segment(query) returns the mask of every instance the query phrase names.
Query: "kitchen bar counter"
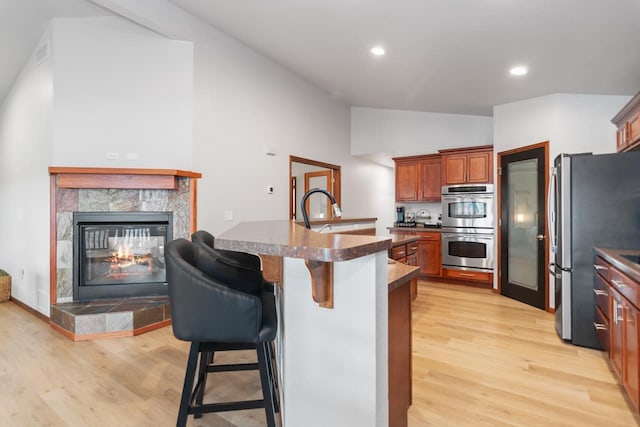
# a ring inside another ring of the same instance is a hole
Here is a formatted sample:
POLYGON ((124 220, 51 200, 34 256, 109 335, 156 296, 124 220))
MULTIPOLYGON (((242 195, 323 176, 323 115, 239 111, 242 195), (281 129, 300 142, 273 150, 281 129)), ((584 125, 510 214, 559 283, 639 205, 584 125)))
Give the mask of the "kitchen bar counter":
POLYGON ((215 238, 215 248, 264 255, 288 257, 327 262, 349 260, 389 249, 391 241, 389 237, 380 237, 348 235, 329 233, 316 233, 293 221, 274 220, 270 221, 244 222, 215 238))
POLYGON ((595 252, 619 270, 634 280, 640 282, 640 264, 631 261, 621 256, 622 255, 632 255, 638 257, 640 261, 640 250, 618 249, 598 248, 594 248, 595 252))
POLYGON ((215 248, 247 252, 281 259, 282 270, 281 281, 276 288, 279 322, 277 341, 277 356, 281 398, 281 412, 284 426, 322 427, 326 426, 385 427, 389 425, 389 298, 396 293, 389 291, 387 255, 392 238, 336 234, 320 234, 291 221, 264 221, 241 223, 215 238, 215 248), (332 290, 332 303, 330 309, 316 302, 317 282, 328 283, 332 290))

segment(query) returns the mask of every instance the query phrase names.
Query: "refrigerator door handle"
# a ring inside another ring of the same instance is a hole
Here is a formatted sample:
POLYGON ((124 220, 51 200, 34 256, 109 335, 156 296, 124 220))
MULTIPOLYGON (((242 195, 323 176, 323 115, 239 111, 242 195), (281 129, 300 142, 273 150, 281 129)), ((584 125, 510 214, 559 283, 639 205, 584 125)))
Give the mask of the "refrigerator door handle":
POLYGON ((555 278, 560 279, 561 279, 562 275, 556 271, 556 264, 554 263, 550 263, 548 266, 548 270, 550 274, 552 274, 555 278))
POLYGON ((550 179, 547 196, 547 203, 548 225, 550 241, 552 253, 555 253, 557 245, 555 232, 556 224, 556 212, 555 199, 557 192, 557 183, 556 170, 553 166, 551 169, 550 179))

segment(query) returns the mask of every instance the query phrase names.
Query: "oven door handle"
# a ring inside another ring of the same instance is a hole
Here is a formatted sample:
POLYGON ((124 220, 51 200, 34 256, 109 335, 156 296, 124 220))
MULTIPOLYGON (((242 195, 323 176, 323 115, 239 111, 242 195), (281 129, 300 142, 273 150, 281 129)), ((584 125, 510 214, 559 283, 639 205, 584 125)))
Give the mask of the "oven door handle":
POLYGON ((453 239, 462 237, 465 238, 470 238, 476 240, 492 240, 494 239, 493 235, 489 235, 469 234, 446 234, 442 236, 444 237, 442 238, 453 238, 453 239))

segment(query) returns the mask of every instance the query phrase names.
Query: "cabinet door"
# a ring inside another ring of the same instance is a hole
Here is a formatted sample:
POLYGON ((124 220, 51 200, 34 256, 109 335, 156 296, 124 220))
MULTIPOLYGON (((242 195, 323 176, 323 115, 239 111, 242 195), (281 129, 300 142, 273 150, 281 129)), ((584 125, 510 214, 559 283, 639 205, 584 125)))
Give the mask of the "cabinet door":
POLYGON ((618 376, 622 378, 623 368, 623 330, 624 320, 623 313, 622 296, 611 288, 610 289, 610 302, 611 306, 610 331, 610 351, 609 355, 611 363, 618 376))
POLYGON ((442 185, 448 185, 463 184, 467 181, 465 181, 467 157, 465 154, 461 154, 457 155, 453 154, 454 155, 448 155, 443 157, 443 176, 442 185))
POLYGON ((415 201, 418 197, 418 164, 415 162, 411 163, 396 163, 396 201, 415 201))
POLYGON ((440 276, 441 266, 441 246, 439 241, 430 241, 421 239, 419 242, 418 255, 418 263, 421 269, 421 273, 430 276, 440 276))
POLYGON ((441 201, 441 159, 431 159, 429 160, 420 161, 419 191, 420 189, 419 199, 423 201, 441 201))
POLYGON ((640 361, 639 357, 638 336, 638 320, 639 312, 627 301, 623 299, 622 306, 624 323, 623 327, 624 333, 624 344, 625 356, 623 359, 623 383, 630 398, 636 407, 638 407, 639 389, 639 367, 640 361))
POLYGON ((622 151, 627 147, 626 134, 626 124, 618 128, 618 129, 616 133, 616 148, 618 152, 622 151))
POLYGON ((406 264, 412 266, 418 266, 418 258, 417 253, 413 253, 415 254, 408 255, 406 258, 406 264))
POLYGON ((627 145, 632 145, 640 139, 640 112, 637 112, 631 117, 627 123, 627 145))
POLYGON ((480 152, 478 153, 467 154, 467 171, 466 182, 471 183, 488 183, 493 181, 492 165, 492 152, 480 152))

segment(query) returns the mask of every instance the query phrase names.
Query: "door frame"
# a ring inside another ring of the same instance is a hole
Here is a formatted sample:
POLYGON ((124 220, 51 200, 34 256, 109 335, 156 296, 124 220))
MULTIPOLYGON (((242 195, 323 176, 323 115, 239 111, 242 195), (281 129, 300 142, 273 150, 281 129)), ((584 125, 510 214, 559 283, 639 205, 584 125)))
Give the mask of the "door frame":
POLYGON ((295 211, 294 204, 295 206, 295 193, 292 178, 292 164, 295 162, 315 166, 332 170, 334 182, 333 183, 333 191, 332 193, 338 205, 342 207, 341 198, 341 166, 327 163, 290 155, 289 158, 289 219, 294 219, 295 211))
MULTIPOLYGON (((509 155, 541 148, 544 148, 544 169, 545 173, 544 180, 544 189, 548 191, 549 181, 549 140, 538 143, 497 153, 497 170, 498 174, 497 183, 497 211, 499 214, 497 216, 498 226, 496 230, 497 238, 497 284, 496 293, 501 294, 502 274, 502 234, 500 231, 501 227, 499 222, 501 217, 502 207, 501 192, 502 194, 502 186, 500 177, 502 168, 502 157, 509 155)), ((543 209, 544 215, 544 225, 545 235, 544 244, 545 248, 544 253, 545 272, 546 274, 549 261, 549 249, 548 220, 547 216, 548 202, 547 197, 544 197, 544 205, 543 209)), ((545 311, 552 313, 556 311, 549 306, 549 273, 544 275, 544 287, 545 311)))
MULTIPOLYGON (((305 189, 305 193, 310 190, 310 178, 325 177, 326 179, 326 183, 327 191, 333 192, 333 170, 331 169, 327 169, 329 170, 306 172, 304 173, 305 189)), ((331 218, 332 206, 331 201, 325 197, 326 211, 328 219, 331 218)), ((310 207, 310 199, 306 199, 305 208, 307 212, 311 212, 310 207)))

